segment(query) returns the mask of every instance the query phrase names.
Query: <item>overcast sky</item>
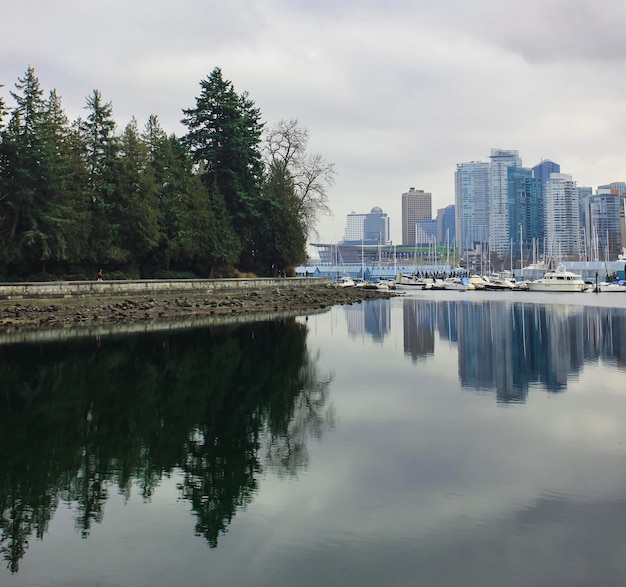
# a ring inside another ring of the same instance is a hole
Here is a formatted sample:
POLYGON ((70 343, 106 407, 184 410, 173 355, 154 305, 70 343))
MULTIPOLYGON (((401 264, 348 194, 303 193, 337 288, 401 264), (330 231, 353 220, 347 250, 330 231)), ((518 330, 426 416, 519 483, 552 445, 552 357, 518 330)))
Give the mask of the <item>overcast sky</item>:
POLYGON ((97 88, 112 105, 120 132, 134 115, 142 128, 150 114, 157 114, 167 133, 184 134, 181 109, 194 106, 200 83, 217 65, 239 92, 248 91, 268 124, 295 117, 310 131, 310 149, 336 165, 337 179, 330 193, 331 218, 321 218, 318 227, 321 241, 335 242, 343 237, 346 215, 379 206, 390 215, 393 242, 401 243, 400 195, 411 186, 433 193, 433 212, 454 202, 454 171, 458 162, 487 160, 493 147, 519 150, 524 166, 533 166, 543 158, 553 159, 583 187, 626 180, 626 0, 526 0, 520 3, 503 0, 232 0, 107 0, 22 0, 3 3, 0 63, 0 92, 5 98, 29 65, 33 66, 45 92, 56 89, 71 120, 84 115, 85 97, 97 88))

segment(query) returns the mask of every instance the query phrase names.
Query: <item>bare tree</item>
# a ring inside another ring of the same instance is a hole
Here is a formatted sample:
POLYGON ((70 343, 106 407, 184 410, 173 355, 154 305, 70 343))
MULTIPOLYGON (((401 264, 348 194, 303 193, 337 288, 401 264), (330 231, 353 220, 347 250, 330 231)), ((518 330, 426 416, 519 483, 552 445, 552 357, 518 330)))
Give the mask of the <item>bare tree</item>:
POLYGON ((328 202, 328 191, 333 184, 335 175, 334 164, 326 162, 320 154, 307 154, 309 132, 295 119, 290 120, 281 120, 265 130, 264 154, 267 167, 287 180, 293 185, 294 194, 298 216, 308 233, 315 233, 315 226, 319 215, 332 215, 328 202))

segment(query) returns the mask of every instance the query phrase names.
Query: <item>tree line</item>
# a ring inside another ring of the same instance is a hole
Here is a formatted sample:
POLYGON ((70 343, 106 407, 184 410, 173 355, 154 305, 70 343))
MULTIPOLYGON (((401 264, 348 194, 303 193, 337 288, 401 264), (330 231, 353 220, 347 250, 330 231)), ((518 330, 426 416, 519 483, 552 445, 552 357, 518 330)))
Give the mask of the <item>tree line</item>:
POLYGON ((306 259, 306 244, 320 213, 329 213, 327 195, 334 178, 334 167, 319 155, 307 152, 309 133, 297 120, 282 120, 268 127, 262 120, 261 113, 247 92, 238 93, 217 67, 202 81, 193 107, 182 110, 186 133, 180 137, 164 132, 156 115, 151 115, 142 129, 134 117, 119 134, 111 106, 96 89, 86 99, 86 116, 70 122, 56 89, 45 95, 34 69, 30 65, 11 93, 13 107, 0 97, 0 279, 92 279, 101 267, 108 278, 207 277, 248 274, 272 275, 289 270, 306 259))

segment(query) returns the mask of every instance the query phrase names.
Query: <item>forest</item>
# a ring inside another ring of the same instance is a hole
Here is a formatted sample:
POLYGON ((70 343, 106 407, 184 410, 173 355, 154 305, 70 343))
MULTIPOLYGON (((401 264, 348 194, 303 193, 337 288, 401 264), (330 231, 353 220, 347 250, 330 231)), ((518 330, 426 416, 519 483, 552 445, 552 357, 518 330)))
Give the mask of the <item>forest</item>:
POLYGON ((181 109, 185 134, 179 137, 165 132, 157 116, 151 114, 143 126, 134 118, 119 132, 111 104, 95 89, 86 98, 84 117, 71 121, 56 90, 44 91, 34 69, 29 66, 6 98, 0 95, 0 281, 93 280, 101 268, 108 279, 268 276, 293 272, 293 268, 306 260, 306 245, 320 214, 329 214, 328 192, 334 181, 335 167, 318 154, 308 153, 309 132, 296 120, 280 120, 269 126, 247 92, 237 92, 232 82, 225 79, 217 66, 201 83, 194 107, 181 109))

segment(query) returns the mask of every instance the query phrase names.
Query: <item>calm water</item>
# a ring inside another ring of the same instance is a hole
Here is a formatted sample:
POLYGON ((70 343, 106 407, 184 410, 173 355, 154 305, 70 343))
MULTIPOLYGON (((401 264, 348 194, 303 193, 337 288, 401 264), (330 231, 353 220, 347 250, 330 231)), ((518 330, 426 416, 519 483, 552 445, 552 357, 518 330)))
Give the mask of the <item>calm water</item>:
POLYGON ((570 294, 425 292, 385 301, 360 304, 295 319, 141 335, 90 337, 54 343, 0 345, 0 557, 1 586, 195 586, 199 585, 312 586, 620 586, 626 585, 626 297, 619 294, 570 294))

